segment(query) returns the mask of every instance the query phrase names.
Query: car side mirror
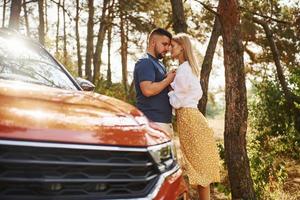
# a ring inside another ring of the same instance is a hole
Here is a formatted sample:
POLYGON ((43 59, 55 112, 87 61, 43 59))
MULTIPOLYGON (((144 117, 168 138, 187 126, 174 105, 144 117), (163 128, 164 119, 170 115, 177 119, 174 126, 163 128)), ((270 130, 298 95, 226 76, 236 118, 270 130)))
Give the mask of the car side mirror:
POLYGON ((75 78, 77 82, 84 91, 93 91, 95 87, 95 85, 89 81, 85 79, 78 77, 75 78))

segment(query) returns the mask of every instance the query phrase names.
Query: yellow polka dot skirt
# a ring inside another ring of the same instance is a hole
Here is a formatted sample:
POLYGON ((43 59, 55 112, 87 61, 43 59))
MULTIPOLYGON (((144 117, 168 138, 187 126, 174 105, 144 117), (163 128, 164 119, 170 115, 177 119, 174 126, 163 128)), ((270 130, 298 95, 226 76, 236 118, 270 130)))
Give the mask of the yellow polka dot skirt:
POLYGON ((219 164, 219 157, 215 140, 213 136, 213 130, 209 127, 206 119, 198 109, 194 108, 182 108, 176 110, 177 120, 177 127, 183 159, 184 162, 183 167, 185 170, 191 185, 200 185, 205 187, 211 183, 220 181, 219 164))

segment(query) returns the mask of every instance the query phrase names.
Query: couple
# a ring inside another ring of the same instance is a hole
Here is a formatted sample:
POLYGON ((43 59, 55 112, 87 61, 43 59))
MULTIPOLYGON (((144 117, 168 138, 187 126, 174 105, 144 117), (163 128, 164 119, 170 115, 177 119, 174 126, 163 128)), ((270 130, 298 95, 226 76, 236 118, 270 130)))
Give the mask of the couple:
POLYGON ((210 197, 210 183, 219 181, 219 169, 218 162, 219 160, 212 130, 208 126, 206 119, 199 111, 197 107, 198 102, 202 95, 202 91, 199 78, 200 71, 193 53, 190 38, 185 34, 181 33, 173 37, 167 30, 160 28, 156 28, 150 33, 147 46, 147 54, 142 58, 138 60, 135 66, 134 74, 137 102, 137 107, 151 120, 157 123, 164 130, 173 136, 173 130, 171 122, 172 114, 172 107, 176 110, 178 133, 186 171, 190 184, 197 187, 198 193, 201 200, 208 200, 210 197), (176 71, 167 72, 163 64, 159 60, 171 49, 171 58, 178 60, 180 65, 176 71))

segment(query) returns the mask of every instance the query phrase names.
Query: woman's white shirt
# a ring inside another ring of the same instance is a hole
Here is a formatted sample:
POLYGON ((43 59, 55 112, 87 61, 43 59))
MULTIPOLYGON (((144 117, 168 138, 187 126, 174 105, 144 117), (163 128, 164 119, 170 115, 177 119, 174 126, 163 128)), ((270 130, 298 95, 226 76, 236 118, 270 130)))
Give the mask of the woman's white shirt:
POLYGON ((178 67, 174 81, 170 84, 173 89, 173 90, 168 93, 169 97, 170 104, 171 104, 173 108, 177 109, 182 107, 189 108, 197 108, 198 102, 201 98, 203 93, 201 88, 200 81, 197 76, 192 73, 192 70, 188 62, 189 61, 186 61, 183 63, 178 67))

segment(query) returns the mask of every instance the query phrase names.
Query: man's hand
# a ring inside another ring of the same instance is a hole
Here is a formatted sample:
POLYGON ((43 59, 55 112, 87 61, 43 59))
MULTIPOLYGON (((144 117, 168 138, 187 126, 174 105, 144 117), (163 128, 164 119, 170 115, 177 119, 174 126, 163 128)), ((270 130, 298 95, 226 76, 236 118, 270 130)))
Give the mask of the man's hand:
POLYGON ((174 69, 172 70, 166 74, 166 78, 165 78, 169 83, 170 84, 174 79, 176 74, 176 70, 174 69))
POLYGON ((166 74, 166 76, 162 81, 158 82, 144 81, 140 82, 140 87, 142 92, 144 96, 148 97, 153 96, 158 94, 164 89, 169 86, 172 81, 174 80, 176 73, 176 72, 174 69, 166 74))

